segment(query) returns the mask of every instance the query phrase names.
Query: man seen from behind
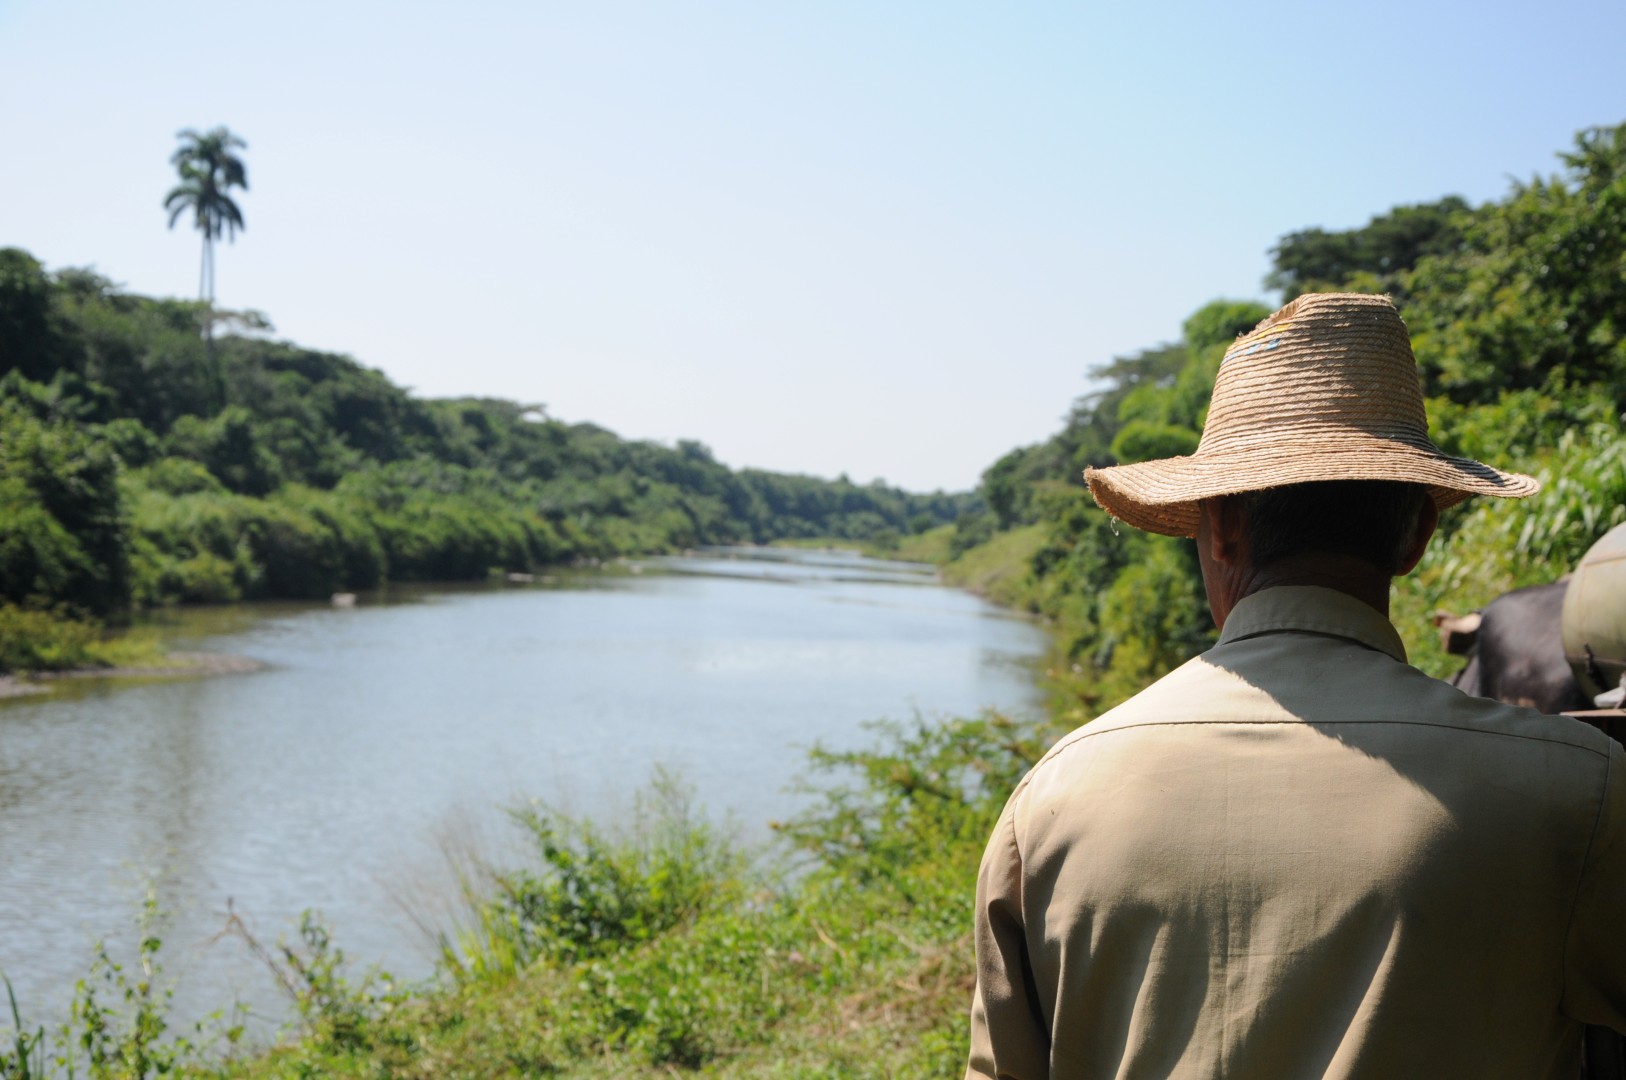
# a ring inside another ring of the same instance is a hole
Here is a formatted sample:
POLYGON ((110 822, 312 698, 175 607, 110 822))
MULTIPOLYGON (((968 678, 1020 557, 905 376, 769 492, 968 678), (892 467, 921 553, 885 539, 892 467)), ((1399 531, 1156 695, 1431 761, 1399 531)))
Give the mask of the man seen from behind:
POLYGON ((1151 532, 1194 537, 1219 640, 1213 648, 1055 745, 1016 788, 986 849, 976 892, 977 977, 968 1078, 1575 1078, 1584 1023, 1626 1031, 1626 758, 1618 745, 1582 723, 1466 696, 1412 668, 1388 615, 1390 580, 1417 565, 1442 510, 1474 494, 1520 498, 1538 489, 1534 479, 1443 454, 1429 439, 1415 363, 1404 323, 1386 297, 1321 293, 1296 299, 1232 345, 1220 367, 1201 444, 1193 455, 1087 472, 1093 496, 1114 517, 1151 532))

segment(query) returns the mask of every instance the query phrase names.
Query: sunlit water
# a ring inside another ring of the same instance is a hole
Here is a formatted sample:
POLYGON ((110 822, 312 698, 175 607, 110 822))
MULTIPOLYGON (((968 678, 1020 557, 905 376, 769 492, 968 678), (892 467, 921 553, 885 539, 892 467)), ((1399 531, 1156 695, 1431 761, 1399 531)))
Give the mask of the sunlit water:
POLYGON ((606 821, 621 819, 658 766, 679 772, 713 818, 732 817, 747 840, 759 840, 803 798, 786 788, 803 770, 808 745, 865 746, 867 720, 1037 708, 1031 665, 1045 645, 1041 631, 964 593, 937 586, 924 568, 831 553, 726 553, 650 561, 640 573, 569 576, 525 586, 459 591, 418 590, 347 610, 324 606, 259 606, 188 613, 175 629, 179 645, 254 657, 270 666, 259 673, 175 681, 76 683, 67 694, 0 706, 0 966, 15 985, 30 1023, 60 1017, 100 938, 126 951, 143 895, 150 886, 170 913, 162 962, 178 982, 177 1014, 192 1017, 242 998, 268 1017, 281 1011, 272 981, 234 940, 211 943, 230 902, 268 943, 291 932, 302 909, 319 908, 349 957, 415 979, 432 970, 430 939, 418 926, 452 890, 443 847, 489 851, 506 805, 531 797, 606 821))

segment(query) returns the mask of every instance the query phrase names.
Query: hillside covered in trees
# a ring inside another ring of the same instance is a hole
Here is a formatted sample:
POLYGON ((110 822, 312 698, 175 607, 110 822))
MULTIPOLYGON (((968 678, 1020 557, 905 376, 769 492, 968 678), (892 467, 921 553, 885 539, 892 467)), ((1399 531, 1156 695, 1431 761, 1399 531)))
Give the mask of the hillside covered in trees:
POLYGON ((551 420, 541 407, 490 399, 423 400, 349 358, 266 338, 264 318, 252 312, 228 317, 210 341, 200 331, 205 304, 129 294, 90 270, 48 271, 26 251, 0 248, 0 669, 82 663, 95 620, 167 603, 277 597, 311 598, 403 580, 465 580, 552 564, 711 544, 818 536, 885 542, 953 520, 976 504, 972 495, 914 495, 889 486, 726 468, 698 441, 669 446, 623 439, 595 425, 551 420))
MULTIPOLYGON (((1542 494, 1520 503, 1476 499, 1446 514, 1436 542, 1418 571, 1398 585, 1394 613, 1416 661, 1436 675, 1451 669, 1426 622, 1432 610, 1476 608, 1508 588, 1557 579, 1610 527, 1626 519, 1626 438, 1620 429, 1626 401, 1626 125, 1581 132, 1556 175, 1515 184, 1503 199, 1474 208, 1454 195, 1430 204, 1394 208, 1347 232, 1310 228, 1279 239, 1266 287, 1282 290, 1283 301, 1306 291, 1384 292, 1395 299, 1413 337, 1435 440, 1447 451, 1538 475, 1546 482, 1542 494)), ((987 508, 961 519, 949 541, 972 579, 981 573, 992 594, 1048 617, 1058 630, 1058 654, 1051 673, 1061 701, 1074 721, 1095 715, 1208 645, 1213 633, 1191 543, 1118 526, 1088 498, 1080 478, 1083 468, 1192 452, 1196 447, 1215 373, 1228 343, 1271 311, 1260 303, 1215 301, 1186 319, 1182 339, 1105 362, 1088 372, 1094 389, 1074 403, 1062 429, 1046 441, 1010 452, 985 471, 979 488, 987 508)))

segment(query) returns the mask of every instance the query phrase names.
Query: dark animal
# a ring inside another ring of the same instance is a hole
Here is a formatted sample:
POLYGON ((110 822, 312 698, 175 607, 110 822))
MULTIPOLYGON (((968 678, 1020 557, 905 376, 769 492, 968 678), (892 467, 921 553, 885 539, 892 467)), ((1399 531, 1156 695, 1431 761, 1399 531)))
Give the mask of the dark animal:
MULTIPOLYGON (((1468 665, 1450 681, 1468 694, 1535 708, 1548 714, 1595 707, 1578 684, 1563 651, 1561 617, 1568 581, 1559 582, 1515 590, 1494 600, 1483 609, 1477 632, 1457 633, 1455 641, 1470 646, 1468 665)), ((1451 632, 1454 622, 1449 616, 1435 620, 1445 634, 1451 632)), ((1461 650, 1449 637, 1447 647, 1453 653, 1461 650)))

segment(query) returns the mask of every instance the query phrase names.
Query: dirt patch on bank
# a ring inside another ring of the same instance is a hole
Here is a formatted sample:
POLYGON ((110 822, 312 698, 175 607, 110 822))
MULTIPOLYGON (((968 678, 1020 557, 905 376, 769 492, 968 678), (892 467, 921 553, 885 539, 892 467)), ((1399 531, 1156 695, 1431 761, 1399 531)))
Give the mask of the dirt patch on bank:
POLYGON ((71 680, 117 678, 184 678, 248 673, 264 670, 268 665, 252 658, 229 654, 194 652, 175 652, 167 655, 161 665, 91 668, 57 672, 39 672, 24 676, 0 675, 0 699, 30 696, 49 692, 53 683, 71 680))
POLYGON ((48 686, 13 676, 5 675, 0 675, 0 699, 7 699, 41 694, 50 691, 48 686))

